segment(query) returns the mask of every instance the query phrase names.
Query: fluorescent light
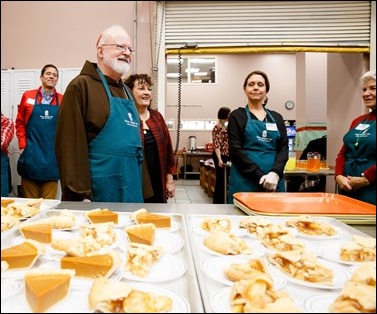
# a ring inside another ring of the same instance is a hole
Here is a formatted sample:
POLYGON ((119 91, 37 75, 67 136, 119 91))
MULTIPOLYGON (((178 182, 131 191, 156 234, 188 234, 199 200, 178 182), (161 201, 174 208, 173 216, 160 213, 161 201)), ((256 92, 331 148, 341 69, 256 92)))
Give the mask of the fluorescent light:
POLYGON ((179 77, 179 73, 167 73, 167 78, 178 78, 179 77))
POLYGON ((192 63, 207 64, 212 64, 216 61, 212 58, 194 58, 190 59, 191 64, 192 63))
POLYGON ((200 68, 189 68, 191 69, 186 69, 185 71, 186 73, 190 72, 191 73, 195 73, 199 72, 200 68))
MULTIPOLYGON (((172 58, 168 58, 167 61, 168 64, 178 64, 179 63, 179 59, 172 58)), ((181 58, 181 62, 182 64, 182 60, 181 58)))
POLYGON ((198 72, 193 74, 195 76, 206 76, 209 74, 206 72, 198 72))

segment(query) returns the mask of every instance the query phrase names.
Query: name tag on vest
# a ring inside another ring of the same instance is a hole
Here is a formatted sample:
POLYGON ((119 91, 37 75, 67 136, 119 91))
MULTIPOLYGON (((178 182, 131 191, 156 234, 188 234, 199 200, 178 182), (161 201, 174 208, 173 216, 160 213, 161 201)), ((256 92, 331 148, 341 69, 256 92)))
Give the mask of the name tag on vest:
POLYGON ((276 131, 278 130, 277 127, 276 123, 266 123, 266 129, 269 131, 276 131))

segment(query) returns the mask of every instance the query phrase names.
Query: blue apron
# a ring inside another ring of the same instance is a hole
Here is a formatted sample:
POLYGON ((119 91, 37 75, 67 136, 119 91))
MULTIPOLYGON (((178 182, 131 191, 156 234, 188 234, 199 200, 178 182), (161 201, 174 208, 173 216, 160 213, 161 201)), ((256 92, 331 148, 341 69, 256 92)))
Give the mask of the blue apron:
MULTIPOLYGON (((269 118, 275 123, 266 122, 251 118, 248 106, 246 106, 245 109, 247 116, 247 122, 244 133, 245 142, 243 146, 245 153, 249 158, 251 160, 258 165, 261 170, 267 174, 272 168, 275 162, 277 142, 281 137, 276 125, 275 120, 269 110, 265 110, 269 118)), ((232 166, 230 170, 228 203, 233 203, 233 194, 237 192, 265 192, 263 186, 258 184, 260 182, 255 182, 241 174, 238 170, 236 166, 232 166)), ((277 188, 276 192, 285 192, 285 179, 280 179, 277 188)))
POLYGON ((27 125, 27 130, 26 134, 27 144, 23 152, 18 160, 17 167, 18 174, 23 178, 31 180, 44 181, 59 180, 59 173, 55 153, 55 139, 57 120, 59 111, 58 98, 56 93, 56 105, 46 104, 37 104, 37 95, 36 97, 34 107, 27 125))
POLYGON ((8 197, 9 195, 9 157, 4 153, 6 152, 1 151, 1 197, 8 197))
POLYGON ((98 67, 97 70, 100 76, 109 99, 109 117, 104 127, 97 137, 89 143, 89 159, 92 184, 92 197, 94 202, 118 202, 143 203, 141 166, 143 158, 141 140, 139 130, 139 116, 133 101, 124 84, 123 87, 129 99, 126 99, 112 96, 106 80, 98 67))
MULTIPOLYGON (((343 140, 346 147, 346 162, 344 170, 344 175, 360 177, 361 173, 371 166, 376 164, 376 123, 372 123, 375 121, 362 121, 357 127, 350 130, 344 135, 343 140), (360 124, 370 127, 363 130, 355 129, 360 128, 360 124)), ((374 183, 355 191, 349 191, 339 190, 339 193, 359 200, 373 204, 376 204, 376 184, 374 183)))

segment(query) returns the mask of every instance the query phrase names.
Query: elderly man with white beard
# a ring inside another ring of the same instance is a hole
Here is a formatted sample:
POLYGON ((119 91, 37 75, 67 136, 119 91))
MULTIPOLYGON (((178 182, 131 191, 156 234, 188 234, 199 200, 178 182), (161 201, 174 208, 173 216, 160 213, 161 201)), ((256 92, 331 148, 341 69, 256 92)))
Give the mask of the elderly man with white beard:
POLYGON ((64 94, 64 98, 60 109, 56 133, 55 149, 61 181, 62 193, 62 201, 126 202, 133 203, 143 203, 141 167, 143 157, 141 140, 139 132, 139 118, 130 89, 123 83, 122 76, 128 73, 134 52, 131 39, 125 29, 117 24, 103 31, 96 41, 97 63, 86 61, 79 75, 70 82, 64 94))

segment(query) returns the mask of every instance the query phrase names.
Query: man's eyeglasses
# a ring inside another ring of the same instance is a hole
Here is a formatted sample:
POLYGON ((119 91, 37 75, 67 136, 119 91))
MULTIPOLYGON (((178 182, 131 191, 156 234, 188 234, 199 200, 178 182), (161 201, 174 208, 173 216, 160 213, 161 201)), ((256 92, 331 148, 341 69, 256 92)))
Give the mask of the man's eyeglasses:
POLYGON ((114 46, 115 48, 115 49, 126 52, 127 50, 131 53, 130 54, 134 55, 136 51, 136 50, 132 48, 122 44, 102 44, 102 46, 114 46))

